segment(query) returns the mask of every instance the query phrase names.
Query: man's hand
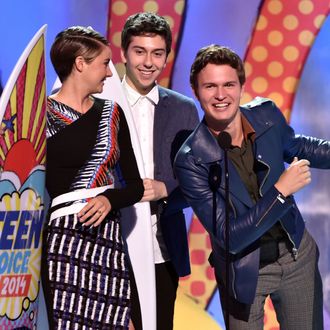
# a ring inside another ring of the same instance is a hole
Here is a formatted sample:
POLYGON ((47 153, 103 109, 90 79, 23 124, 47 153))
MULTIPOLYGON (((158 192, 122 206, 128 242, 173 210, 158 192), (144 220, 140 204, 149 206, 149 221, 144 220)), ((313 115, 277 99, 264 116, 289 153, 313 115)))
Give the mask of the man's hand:
POLYGON ((309 166, 310 162, 304 159, 299 160, 296 156, 293 161, 288 168, 284 171, 275 185, 276 189, 280 192, 286 197, 298 191, 311 182, 311 174, 309 166))
POLYGON ((163 182, 151 179, 145 178, 147 179, 143 179, 144 189, 145 189, 144 194, 141 200, 141 202, 150 201, 156 201, 161 199, 167 197, 167 190, 165 185, 163 182))

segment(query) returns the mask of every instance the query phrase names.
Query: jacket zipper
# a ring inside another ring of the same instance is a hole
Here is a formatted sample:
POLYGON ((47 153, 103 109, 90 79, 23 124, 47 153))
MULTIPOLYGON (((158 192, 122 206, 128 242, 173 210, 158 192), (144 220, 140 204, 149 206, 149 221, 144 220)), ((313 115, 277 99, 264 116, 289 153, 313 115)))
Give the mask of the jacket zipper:
POLYGON ((234 265, 235 264, 231 263, 232 272, 233 276, 232 283, 232 291, 234 295, 234 298, 237 299, 237 295, 235 289, 235 284, 234 286, 235 282, 235 274, 234 265))
POLYGON ((256 227, 260 226, 259 225, 268 213, 270 210, 274 205, 277 201, 277 196, 274 201, 272 203, 264 213, 257 223, 256 222, 256 227))
MULTIPOLYGON (((292 250, 292 254, 295 261, 297 260, 298 256, 298 251, 294 242, 289 234, 283 225, 281 219, 280 222, 282 228, 285 232, 289 240, 292 244, 293 245, 292 250)), ((265 182, 267 177, 268 177, 270 169, 270 166, 264 162, 259 159, 258 160, 258 161, 265 165, 268 169, 268 171, 261 184, 259 188, 259 193, 262 198, 263 195, 261 189, 265 182)), ((270 209, 275 203, 277 199, 277 197, 275 200, 267 210, 267 211, 259 221, 258 220, 257 227, 270 209)))
POLYGON ((295 262, 296 260, 297 262, 298 254, 298 249, 297 249, 295 244, 293 240, 292 241, 291 237, 283 225, 281 219, 280 221, 281 225, 288 238, 291 243, 293 247, 292 248, 292 254, 295 262))
MULTIPOLYGON (((234 295, 234 297, 236 300, 237 296, 235 288, 235 271, 233 263, 231 261, 231 267, 232 275, 233 275, 231 283, 232 291, 234 295)), ((237 215, 236 210, 229 196, 229 203, 233 211, 234 215, 235 219, 237 215)), ((229 285, 229 284, 230 283, 226 284, 229 285)))
MULTIPOLYGON (((235 271, 233 262, 231 262, 231 268, 233 276, 232 277, 232 283, 231 281, 232 287, 232 291, 234 295, 234 298, 237 299, 237 296, 235 288, 235 280, 236 276, 235 275, 235 271)), ((234 218, 236 218, 237 215, 236 210, 229 196, 229 202, 234 214, 234 218)))
MULTIPOLYGON (((269 174, 270 170, 270 166, 266 163, 259 159, 257 160, 268 168, 267 172, 263 179, 262 183, 260 184, 259 191, 260 196, 263 197, 262 191, 261 190, 269 174)), ((258 222, 257 222, 256 226, 260 226, 259 225, 264 218, 268 213, 271 208, 272 208, 276 201, 276 198, 266 211, 262 216, 258 222)))

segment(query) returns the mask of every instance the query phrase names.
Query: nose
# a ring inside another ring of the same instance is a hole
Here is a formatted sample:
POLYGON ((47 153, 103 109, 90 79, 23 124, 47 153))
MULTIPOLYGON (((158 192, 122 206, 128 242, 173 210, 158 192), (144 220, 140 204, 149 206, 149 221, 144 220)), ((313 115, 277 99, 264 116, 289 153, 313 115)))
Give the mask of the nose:
POLYGON ((106 76, 109 77, 113 76, 113 74, 111 70, 109 65, 108 64, 107 69, 106 76))
POLYGON ((144 66, 147 67, 151 67, 152 65, 152 54, 150 53, 146 53, 144 60, 144 66))
POLYGON ((215 98, 220 99, 220 100, 224 98, 225 96, 225 90, 222 86, 218 86, 216 90, 216 93, 215 98))

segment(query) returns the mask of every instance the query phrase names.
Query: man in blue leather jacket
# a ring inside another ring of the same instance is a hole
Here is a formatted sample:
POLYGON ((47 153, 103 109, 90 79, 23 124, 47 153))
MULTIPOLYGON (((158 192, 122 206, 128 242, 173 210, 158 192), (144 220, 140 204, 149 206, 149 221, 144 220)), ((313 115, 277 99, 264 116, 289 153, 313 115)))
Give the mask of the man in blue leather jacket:
POLYGON ((205 114, 203 120, 182 146, 175 159, 175 171, 184 195, 203 225, 210 234, 212 246, 211 263, 214 267, 221 298, 223 312, 228 311, 230 328, 235 330, 248 329, 263 329, 264 303, 267 296, 271 297, 281 329, 291 330, 296 329, 302 330, 323 329, 323 307, 322 284, 318 266, 318 249, 315 242, 306 230, 304 222, 292 195, 309 183, 311 179, 309 166, 319 168, 330 168, 330 142, 301 135, 296 135, 274 103, 267 99, 257 98, 245 106, 238 106, 244 89, 245 75, 243 64, 238 55, 228 48, 215 45, 211 45, 200 49, 191 68, 190 83, 205 114), (228 150, 229 197, 229 287, 225 287, 226 273, 225 256, 226 256, 224 151, 219 145, 217 139, 218 134, 224 131, 231 135, 231 144, 228 150), (216 168, 221 177, 220 187, 216 189, 216 217, 213 225, 213 195, 209 182, 211 168, 216 168), (284 162, 291 164, 285 169, 284 162))

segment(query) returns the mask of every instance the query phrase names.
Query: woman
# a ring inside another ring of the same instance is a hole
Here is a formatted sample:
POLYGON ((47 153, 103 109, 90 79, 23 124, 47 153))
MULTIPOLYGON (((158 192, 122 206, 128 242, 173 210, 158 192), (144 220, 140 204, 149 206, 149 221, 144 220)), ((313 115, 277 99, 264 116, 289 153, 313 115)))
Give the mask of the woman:
POLYGON ((129 276, 120 227, 119 209, 131 205, 140 200, 143 194, 143 184, 140 178, 131 144, 128 128, 122 109, 114 102, 93 97, 92 94, 102 92, 105 79, 113 75, 109 67, 111 53, 106 39, 93 29, 76 26, 68 28, 57 35, 51 49, 51 58, 54 68, 62 83, 60 90, 48 98, 47 121, 47 157, 46 186, 52 201, 44 236, 45 280, 45 292, 51 329, 128 329, 130 295, 129 276), (115 176, 120 184, 114 188, 115 176))

